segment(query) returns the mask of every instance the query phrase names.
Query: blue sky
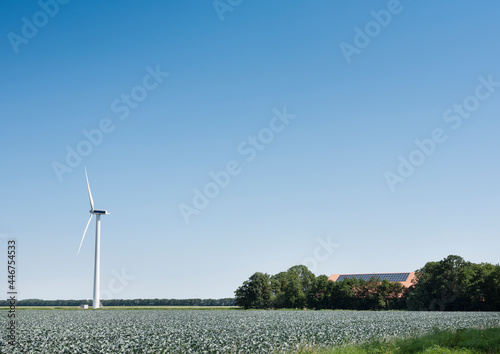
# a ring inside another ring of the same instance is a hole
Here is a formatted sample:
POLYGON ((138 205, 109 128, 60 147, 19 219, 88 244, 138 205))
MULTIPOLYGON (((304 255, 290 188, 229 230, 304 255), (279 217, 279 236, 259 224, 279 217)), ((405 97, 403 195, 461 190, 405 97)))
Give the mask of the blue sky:
POLYGON ((86 165, 96 206, 112 213, 102 218, 101 271, 103 298, 231 298, 235 289, 256 270, 273 274, 297 264, 307 264, 318 274, 413 271, 428 262, 456 253, 469 261, 499 263, 499 166, 500 91, 499 4, 495 1, 439 3, 403 0, 360 2, 337 1, 226 1, 214 2, 158 1, 140 3, 68 1, 64 3, 9 0, 0 3, 1 98, 0 161, 3 169, 0 179, 2 261, 6 262, 6 238, 18 239, 18 281, 20 298, 92 298, 94 223, 90 226, 79 257, 77 251, 89 212, 84 170, 86 165), (214 187, 210 173, 224 171, 229 163, 239 171, 198 210, 193 204, 194 188, 203 193, 207 185, 214 187), (90 148, 68 167, 66 149, 90 148), (81 131, 95 131, 104 124, 111 132, 94 135, 95 145, 81 131), (197 212, 183 216, 182 205, 197 212), (436 129, 442 138, 429 143, 436 129), (251 162, 241 149, 253 150, 251 162), (355 50, 349 55, 341 50, 347 47, 355 50), (287 111, 288 121, 278 120, 287 111))

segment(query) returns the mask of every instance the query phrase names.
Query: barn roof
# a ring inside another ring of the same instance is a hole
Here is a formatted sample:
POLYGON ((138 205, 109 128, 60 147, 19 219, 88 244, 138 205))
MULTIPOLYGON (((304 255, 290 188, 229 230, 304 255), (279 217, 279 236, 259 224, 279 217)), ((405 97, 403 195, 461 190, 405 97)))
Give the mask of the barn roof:
POLYGON ((334 274, 329 277, 329 279, 335 282, 353 278, 361 279, 367 281, 371 279, 377 279, 380 281, 387 280, 391 282, 399 282, 408 287, 411 285, 412 281, 415 277, 414 272, 406 272, 404 273, 377 273, 355 274, 334 274))

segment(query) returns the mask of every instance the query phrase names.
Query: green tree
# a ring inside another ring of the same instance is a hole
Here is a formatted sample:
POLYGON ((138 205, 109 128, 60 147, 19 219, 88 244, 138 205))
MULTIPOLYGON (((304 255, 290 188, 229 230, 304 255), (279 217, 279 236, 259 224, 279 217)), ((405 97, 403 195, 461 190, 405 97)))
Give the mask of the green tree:
POLYGON ((379 290, 380 278, 371 277, 368 281, 360 280, 359 282, 359 286, 355 287, 354 290, 355 295, 359 303, 354 307, 357 309, 372 310, 376 310, 384 307, 383 300, 379 296, 378 290, 379 290))
POLYGON ((306 297, 303 291, 303 285, 301 280, 298 274, 293 272, 287 272, 287 279, 286 284, 284 289, 285 301, 285 308, 304 308, 306 305, 306 297))
POLYGON ((465 261, 462 257, 451 255, 446 258, 438 262, 429 262, 421 269, 415 272, 418 280, 413 290, 408 297, 408 308, 412 310, 436 310, 440 311, 451 310, 467 310, 471 308, 471 298, 467 291, 470 287, 471 280, 474 274, 471 263, 465 261))
POLYGON ((304 308, 307 304, 307 294, 310 288, 314 283, 316 277, 305 265, 297 265, 290 268, 285 272, 281 272, 271 277, 271 287, 273 294, 273 306, 276 308, 304 308))
POLYGON ((316 277, 312 285, 310 286, 306 296, 307 296, 307 306, 312 309, 327 309, 328 307, 329 287, 328 288, 329 283, 334 283, 325 275, 321 275, 316 277))
POLYGON ((301 284, 301 288, 304 293, 307 293, 311 285, 314 283, 315 279, 315 275, 304 265, 297 265, 288 269, 287 273, 291 273, 296 275, 299 279, 301 284))
POLYGON ((378 287, 378 292, 380 308, 387 309, 387 310, 395 308, 399 309, 402 306, 399 304, 399 300, 404 296, 404 287, 401 283, 397 282, 390 282, 385 278, 378 287))
POLYGON ((287 302, 285 293, 285 289, 288 283, 287 276, 287 272, 281 272, 271 277, 271 288, 273 296, 273 308, 286 308, 287 302))
POLYGON ((328 284, 330 298, 328 304, 329 304, 328 308, 333 309, 361 309, 361 303, 359 293, 359 288, 362 284, 359 279, 355 278, 347 278, 340 281, 334 282, 333 285, 328 284))
POLYGON ((272 295, 270 279, 268 274, 256 272, 235 291, 235 304, 246 309, 253 308, 259 309, 270 308, 272 303, 272 295))
POLYGON ((484 268, 488 268, 485 272, 481 286, 481 293, 483 297, 484 310, 496 311, 500 311, 500 265, 492 265, 490 264, 484 268))

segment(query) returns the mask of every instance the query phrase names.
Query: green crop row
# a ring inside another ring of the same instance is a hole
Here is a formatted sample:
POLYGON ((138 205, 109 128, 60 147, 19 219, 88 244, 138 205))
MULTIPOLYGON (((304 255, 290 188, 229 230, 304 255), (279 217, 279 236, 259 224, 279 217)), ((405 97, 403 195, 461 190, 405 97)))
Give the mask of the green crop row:
POLYGON ((2 338, 0 353, 20 353, 27 352, 52 353, 230 353, 295 352, 305 347, 328 348, 364 343, 375 340, 410 337, 430 333, 436 329, 488 328, 500 326, 500 312, 421 312, 307 311, 246 311, 222 310, 218 311, 180 310, 162 311, 150 310, 136 311, 132 310, 112 311, 69 311, 65 310, 53 311, 24 310, 17 313, 16 342, 12 347, 2 338))

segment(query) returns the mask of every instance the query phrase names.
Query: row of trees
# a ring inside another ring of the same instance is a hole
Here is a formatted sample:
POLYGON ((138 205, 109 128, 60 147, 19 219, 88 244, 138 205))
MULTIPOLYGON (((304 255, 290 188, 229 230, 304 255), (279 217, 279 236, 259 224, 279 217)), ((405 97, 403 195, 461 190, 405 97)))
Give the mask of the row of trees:
MULTIPOLYGON (((123 299, 101 300, 102 306, 235 306, 235 298, 225 298, 223 299, 123 299)), ((52 300, 30 299, 23 300, 19 300, 16 304, 18 306, 78 306, 85 304, 92 305, 92 300, 52 300)), ((10 302, 4 300, 0 302, 0 306, 10 306, 10 302)))
POLYGON ((438 262, 429 262, 421 269, 417 270, 417 284, 411 288, 407 301, 408 309, 413 310, 463 311, 500 311, 500 265, 494 265, 487 263, 478 264, 466 261, 461 257, 452 255, 438 262))
POLYGON ((486 263, 476 264, 464 260, 458 256, 452 255, 438 262, 428 262, 423 268, 416 271, 416 281, 408 289, 398 282, 392 283, 386 280, 372 279, 368 281, 356 279, 347 279, 337 282, 330 281, 326 275, 315 276, 305 265, 292 266, 288 271, 272 275, 256 272, 235 291, 236 305, 246 309, 291 308, 377 310, 395 309, 455 311, 478 310, 500 310, 500 266, 486 263))
POLYGON ((224 298, 222 299, 143 299, 125 300, 121 299, 113 300, 101 300, 103 306, 235 306, 235 298, 224 298))
POLYGON ((255 273, 235 291, 236 299, 236 305, 246 309, 287 308, 334 309, 361 309, 365 310, 388 309, 404 309, 407 290, 399 283, 392 283, 386 280, 381 282, 374 278, 369 281, 360 280, 355 278, 337 282, 330 281, 326 275, 321 275, 317 277, 304 265, 297 265, 283 272, 271 276, 260 272, 255 273))

